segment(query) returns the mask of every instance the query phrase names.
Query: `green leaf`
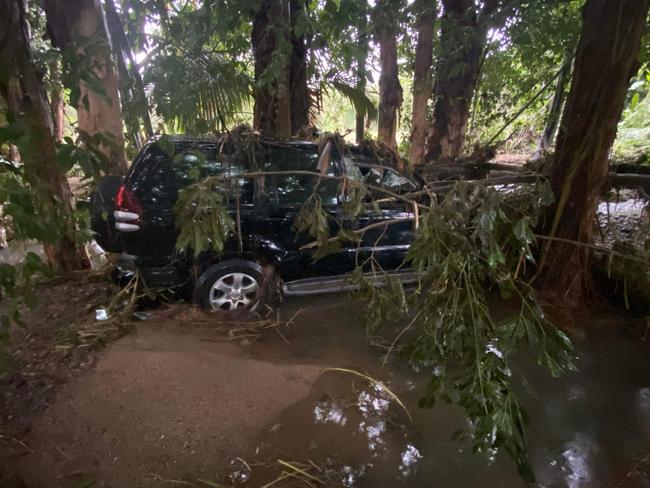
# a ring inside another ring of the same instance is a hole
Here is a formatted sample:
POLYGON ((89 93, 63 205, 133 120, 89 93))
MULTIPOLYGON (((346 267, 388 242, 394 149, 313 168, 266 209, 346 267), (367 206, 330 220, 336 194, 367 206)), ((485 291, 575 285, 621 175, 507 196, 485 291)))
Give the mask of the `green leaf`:
POLYGON ((175 153, 175 144, 171 137, 167 135, 161 135, 158 140, 158 145, 162 151, 166 153, 168 156, 173 157, 175 153))
POLYGON ((532 243, 535 239, 534 235, 531 229, 530 223, 530 219, 527 217, 523 217, 517 221, 513 227, 513 232, 518 241, 523 245, 527 245, 532 243))

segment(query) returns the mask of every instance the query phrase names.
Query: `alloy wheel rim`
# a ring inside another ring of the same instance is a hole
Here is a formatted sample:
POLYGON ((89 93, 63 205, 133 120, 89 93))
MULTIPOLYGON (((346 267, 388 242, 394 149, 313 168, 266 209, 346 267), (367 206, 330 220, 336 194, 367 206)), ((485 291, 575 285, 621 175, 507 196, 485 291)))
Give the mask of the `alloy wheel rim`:
POLYGON ((254 301, 257 294, 258 284, 255 278, 245 273, 236 272, 227 274, 219 278, 213 285, 210 291, 209 298, 210 307, 214 310, 233 310, 237 308, 244 308, 250 306, 254 301))

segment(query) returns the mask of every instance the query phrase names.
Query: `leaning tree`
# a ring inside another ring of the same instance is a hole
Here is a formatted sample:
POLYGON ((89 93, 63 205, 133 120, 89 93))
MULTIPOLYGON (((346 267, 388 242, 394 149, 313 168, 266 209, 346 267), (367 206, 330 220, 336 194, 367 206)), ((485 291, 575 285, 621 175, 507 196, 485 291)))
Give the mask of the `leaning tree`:
POLYGON ((558 136, 555 155, 550 170, 550 181, 557 199, 543 224, 546 237, 539 269, 542 288, 578 300, 588 297, 591 291, 590 268, 592 254, 587 244, 593 240, 596 212, 607 177, 609 164, 608 156, 616 135, 630 81, 640 68, 637 58, 645 29, 650 0, 587 0, 583 10, 583 26, 575 60, 573 78, 558 136))

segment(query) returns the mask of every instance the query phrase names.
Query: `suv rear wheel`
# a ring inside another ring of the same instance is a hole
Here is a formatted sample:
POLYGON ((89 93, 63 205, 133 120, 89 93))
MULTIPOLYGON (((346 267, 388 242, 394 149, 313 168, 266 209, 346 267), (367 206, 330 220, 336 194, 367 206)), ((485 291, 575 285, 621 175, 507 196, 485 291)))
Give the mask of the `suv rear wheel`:
POLYGON ((261 266, 255 262, 237 259, 233 259, 211 266, 200 276, 195 289, 194 299, 205 311, 228 311, 240 308, 255 309, 261 300, 264 281, 261 266))

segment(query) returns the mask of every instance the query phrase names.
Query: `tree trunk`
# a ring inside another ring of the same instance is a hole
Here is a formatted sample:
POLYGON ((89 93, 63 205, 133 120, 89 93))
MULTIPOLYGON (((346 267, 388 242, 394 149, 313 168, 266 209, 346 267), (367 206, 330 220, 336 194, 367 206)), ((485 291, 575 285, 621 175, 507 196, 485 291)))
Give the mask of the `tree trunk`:
POLYGON ((254 58, 255 89, 254 128, 268 137, 278 137, 283 138, 290 137, 292 132, 290 96, 289 92, 290 80, 290 55, 281 51, 282 46, 289 43, 289 5, 288 0, 262 0, 259 10, 254 14, 251 38, 254 58))
POLYGON ((22 1, 10 0, 0 0, 0 39, 4 39, 0 46, 0 72, 8 76, 0 76, 0 92, 7 102, 9 112, 13 117, 22 118, 29 124, 30 141, 20 147, 25 169, 25 175, 34 193, 34 205, 38 212, 37 218, 50 222, 61 222, 60 234, 50 242, 44 242, 45 251, 50 265, 57 271, 68 271, 81 268, 82 264, 74 238, 75 230, 71 193, 67 179, 57 165, 55 154, 54 125, 51 110, 42 81, 31 60, 28 26, 25 17, 24 5, 22 1))
MULTIPOLYGON (((583 10, 583 27, 576 55, 573 78, 558 136, 555 155, 550 174, 550 181, 556 197, 556 203, 548 214, 545 223, 545 233, 555 238, 588 243, 592 241, 596 214, 602 188, 608 174, 608 155, 615 138, 630 80, 640 67, 637 58, 646 22, 650 0, 587 0, 583 10)), ((548 240, 543 247, 540 269, 542 289, 556 293, 561 297, 579 301, 590 296, 591 282, 589 273, 590 253, 587 247, 548 240)))
POLYGON ((72 45, 81 59, 95 65, 93 72, 105 94, 98 93, 91 89, 85 81, 80 81, 80 95, 77 107, 79 129, 83 136, 91 137, 100 134, 111 139, 112 143, 98 145, 107 160, 107 174, 125 174, 128 168, 126 157, 117 71, 109 49, 102 50, 88 44, 102 39, 110 47, 103 10, 98 0, 45 0, 44 5, 47 16, 47 30, 54 46, 64 50, 72 45))
POLYGON ((107 25, 112 45, 113 52, 117 61, 117 65, 120 83, 120 92, 123 103, 132 106, 134 110, 125 110, 125 121, 128 129, 134 141, 140 141, 140 118, 147 137, 152 137, 154 134, 150 116, 148 100, 144 88, 144 84, 130 44, 127 39, 123 24, 115 8, 114 0, 105 0, 107 25))
POLYGON ((386 0, 377 2, 376 8, 378 13, 376 18, 377 30, 377 37, 380 49, 380 59, 381 71, 379 83, 378 136, 379 141, 394 149, 397 148, 396 132, 398 111, 402 104, 403 94, 398 75, 397 52, 397 39, 399 2, 394 0, 386 0))
POLYGON ((418 15, 417 28, 417 42, 415 58, 413 85, 413 100, 410 141, 410 149, 409 158, 412 165, 419 165, 424 162, 427 131, 429 125, 427 121, 427 108, 432 89, 431 69, 433 57, 434 26, 436 17, 436 4, 431 1, 421 1, 416 11, 418 15))
POLYGON ((544 129, 536 150, 531 160, 538 160, 546 154, 551 145, 561 117, 562 107, 565 99, 566 91, 566 87, 570 78, 571 68, 571 62, 573 58, 573 54, 571 50, 567 50, 565 54, 559 76, 558 77, 553 98, 549 107, 544 129))
POLYGON ((59 62, 50 62, 50 77, 51 75, 53 85, 51 89, 50 99, 50 103, 53 119, 54 137, 56 142, 62 142, 64 135, 64 107, 63 88, 61 78, 61 68, 59 62))
POLYGON ((483 49, 486 41, 487 27, 486 19, 496 7, 497 1, 485 1, 480 16, 475 12, 474 0, 443 0, 444 12, 441 23, 441 54, 436 69, 435 94, 435 102, 432 127, 427 144, 426 160, 458 158, 462 152, 473 94, 479 74, 483 49))
MULTIPOLYGON (((367 31, 368 27, 367 16, 367 0, 363 0, 361 10, 358 21, 357 32, 357 49, 356 64, 355 68, 356 72, 356 89, 360 92, 365 94, 367 83, 366 67, 369 50, 369 39, 367 31)), ((357 144, 361 144, 365 137, 365 113, 357 111, 355 118, 355 139, 357 144)))
POLYGON ((291 127, 292 135, 296 134, 303 128, 309 126, 310 99, 308 86, 307 71, 307 35, 303 32, 297 33, 296 26, 300 32, 304 27, 305 23, 306 7, 305 0, 290 0, 290 25, 291 29, 290 36, 291 44, 292 48, 290 62, 290 99, 291 127))

